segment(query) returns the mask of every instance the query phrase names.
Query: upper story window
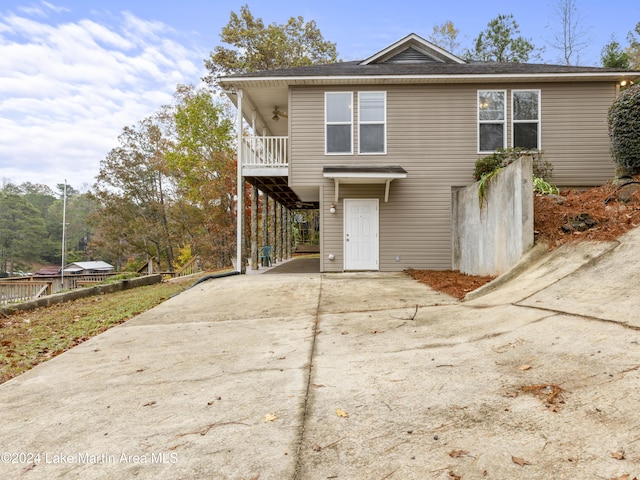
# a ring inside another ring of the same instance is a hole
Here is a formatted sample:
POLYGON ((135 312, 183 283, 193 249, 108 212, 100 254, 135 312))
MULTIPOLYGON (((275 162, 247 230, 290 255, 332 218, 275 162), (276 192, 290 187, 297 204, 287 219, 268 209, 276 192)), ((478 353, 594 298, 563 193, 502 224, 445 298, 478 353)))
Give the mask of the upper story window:
POLYGON ((386 92, 359 92, 358 96, 359 142, 359 154, 382 154, 386 153, 386 92))
POLYGON ((478 151, 481 153, 489 153, 506 147, 506 92, 503 90, 480 90, 478 93, 478 151))
POLYGON ((350 92, 325 92, 325 125, 326 130, 325 143, 325 150, 327 154, 353 154, 353 94, 350 92))
POLYGON ((512 93, 512 105, 513 117, 512 121, 513 139, 513 147, 518 147, 526 149, 540 149, 540 90, 514 90, 512 93))

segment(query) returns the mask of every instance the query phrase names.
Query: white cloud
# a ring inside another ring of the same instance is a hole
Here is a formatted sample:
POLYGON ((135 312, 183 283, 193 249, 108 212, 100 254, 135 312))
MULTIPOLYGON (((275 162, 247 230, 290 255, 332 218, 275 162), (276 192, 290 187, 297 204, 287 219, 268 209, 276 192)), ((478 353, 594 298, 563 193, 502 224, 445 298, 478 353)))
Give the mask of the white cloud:
POLYGON ((47 10, 52 11, 56 13, 68 12, 70 10, 64 7, 56 6, 50 3, 45 1, 41 1, 39 6, 32 6, 28 7, 24 6, 18 8, 18 10, 25 14, 34 16, 47 17, 48 15, 47 10))
POLYGON ((0 11, 0 157, 0 178, 8 178, 18 183, 28 181, 53 185, 67 178, 72 185, 91 183, 98 172, 99 163, 117 143, 117 138, 124 126, 136 123, 170 102, 177 83, 197 83, 203 73, 202 60, 206 54, 202 49, 185 46, 179 32, 160 22, 141 19, 127 12, 114 16, 95 13, 95 17, 62 22, 56 14, 65 10, 42 1, 37 10, 21 10, 20 14, 0 11))

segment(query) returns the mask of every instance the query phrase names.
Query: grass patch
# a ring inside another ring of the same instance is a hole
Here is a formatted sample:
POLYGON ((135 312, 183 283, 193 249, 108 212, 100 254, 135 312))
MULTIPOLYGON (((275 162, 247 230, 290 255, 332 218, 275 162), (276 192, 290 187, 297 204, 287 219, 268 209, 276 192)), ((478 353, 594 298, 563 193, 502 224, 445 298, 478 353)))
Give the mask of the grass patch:
POLYGON ((172 296, 185 290, 193 283, 194 278, 180 282, 169 282, 85 298, 25 312, 20 312, 7 317, 0 317, 0 383, 4 382, 96 335, 141 313, 154 307, 172 296))

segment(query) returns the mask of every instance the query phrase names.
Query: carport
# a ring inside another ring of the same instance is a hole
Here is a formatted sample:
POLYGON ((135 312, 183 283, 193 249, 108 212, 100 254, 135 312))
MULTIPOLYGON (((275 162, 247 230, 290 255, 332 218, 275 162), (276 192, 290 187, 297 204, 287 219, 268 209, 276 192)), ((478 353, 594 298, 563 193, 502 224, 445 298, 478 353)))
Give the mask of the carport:
POLYGON ((320 273, 320 260, 319 256, 305 256, 291 259, 274 267, 270 268, 263 272, 266 274, 303 274, 320 273))

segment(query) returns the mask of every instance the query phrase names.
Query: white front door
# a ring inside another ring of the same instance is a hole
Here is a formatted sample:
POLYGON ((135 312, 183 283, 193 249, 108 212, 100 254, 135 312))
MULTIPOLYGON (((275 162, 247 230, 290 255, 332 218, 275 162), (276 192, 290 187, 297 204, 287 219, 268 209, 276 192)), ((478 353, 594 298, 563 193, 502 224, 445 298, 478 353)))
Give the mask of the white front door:
POLYGON ((344 206, 345 215, 344 236, 344 270, 379 270, 378 251, 378 199, 344 199, 344 206))

